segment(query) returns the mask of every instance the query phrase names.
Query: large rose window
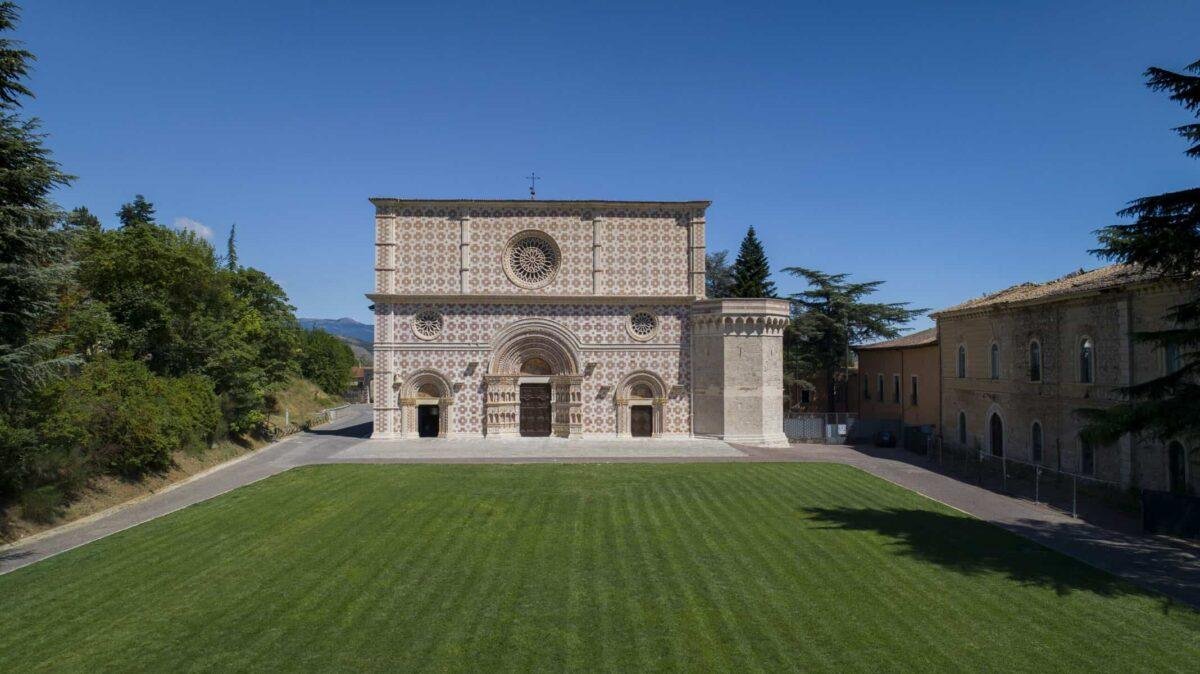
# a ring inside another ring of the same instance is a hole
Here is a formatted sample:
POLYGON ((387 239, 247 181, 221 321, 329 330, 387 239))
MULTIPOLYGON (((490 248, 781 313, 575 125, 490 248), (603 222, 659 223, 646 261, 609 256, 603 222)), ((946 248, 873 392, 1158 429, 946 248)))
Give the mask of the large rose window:
POLYGON ((519 233, 511 239, 505 252, 504 261, 505 270, 510 279, 519 286, 526 288, 536 288, 548 284, 553 278, 560 264, 560 255, 558 247, 552 239, 543 233, 531 230, 519 233))

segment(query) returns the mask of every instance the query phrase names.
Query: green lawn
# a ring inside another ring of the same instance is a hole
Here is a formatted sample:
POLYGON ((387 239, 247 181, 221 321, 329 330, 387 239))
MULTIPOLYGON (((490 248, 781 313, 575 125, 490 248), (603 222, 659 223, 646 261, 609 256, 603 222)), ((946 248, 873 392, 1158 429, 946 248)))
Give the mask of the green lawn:
POLYGON ((1190 670, 1200 668, 1200 617, 1064 557, 846 466, 804 464, 604 464, 598 465, 447 466, 343 465, 298 469, 0 577, 0 671, 353 670, 710 669, 743 671, 787 669, 1190 670))

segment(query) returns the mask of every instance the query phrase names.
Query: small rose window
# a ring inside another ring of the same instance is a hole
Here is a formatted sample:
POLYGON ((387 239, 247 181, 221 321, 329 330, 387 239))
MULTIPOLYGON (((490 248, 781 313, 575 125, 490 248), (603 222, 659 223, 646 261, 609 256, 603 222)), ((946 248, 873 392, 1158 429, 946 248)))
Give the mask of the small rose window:
POLYGON ((437 311, 427 310, 419 313, 414 317, 412 326, 414 334, 421 339, 429 340, 437 337, 441 334, 443 323, 442 317, 437 311))
POLYGON ((642 310, 633 312, 630 316, 628 326, 628 331, 633 338, 640 341, 648 340, 654 337, 658 329, 658 321, 657 317, 648 311, 642 310))

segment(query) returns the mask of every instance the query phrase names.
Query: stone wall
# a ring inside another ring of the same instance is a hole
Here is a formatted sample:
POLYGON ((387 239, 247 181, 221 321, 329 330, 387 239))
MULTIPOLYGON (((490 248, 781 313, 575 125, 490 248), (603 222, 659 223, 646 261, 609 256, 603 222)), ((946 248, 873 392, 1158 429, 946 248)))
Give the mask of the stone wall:
POLYGON ((786 300, 758 299, 725 299, 697 302, 693 307, 693 402, 695 409, 694 433, 746 444, 787 446, 783 432, 782 332, 791 308, 786 300))
MULTIPOLYGON (((1183 297, 1179 290, 1161 286, 1148 286, 1068 298, 1029 306, 1006 306, 977 309, 938 317, 942 379, 941 429, 947 444, 959 445, 958 412, 966 413, 967 447, 989 450, 989 419, 993 413, 1003 419, 1005 455, 1019 460, 1032 461, 1033 424, 1037 422, 1043 431, 1043 464, 1066 472, 1079 472, 1082 467, 1079 409, 1108 407, 1121 399, 1115 388, 1161 376, 1164 366, 1162 354, 1152 346, 1132 339, 1134 331, 1159 329, 1167 324, 1163 314, 1183 297), (1080 382, 1079 347, 1085 336, 1094 343, 1094 382, 1080 382), (1041 381, 1030 380, 1030 345, 1035 341, 1041 346, 1041 381), (966 346, 967 376, 957 377, 958 346, 966 346), (999 377, 992 378, 990 356, 992 343, 999 347, 999 377)), ((1136 442, 1128 437, 1112 446, 1095 448, 1095 477, 1101 480, 1156 489, 1166 489, 1166 451, 1159 442, 1136 442)))
POLYGON ((485 380, 496 346, 494 338, 503 331, 518 330, 524 324, 547 320, 571 334, 577 343, 579 372, 554 374, 581 374, 583 437, 615 436, 618 432, 618 386, 629 374, 650 373, 663 385, 661 430, 663 436, 686 436, 691 433, 690 382, 690 330, 687 304, 646 305, 638 303, 569 304, 377 303, 375 356, 376 436, 385 437, 399 434, 401 383, 414 373, 430 370, 438 373, 453 387, 450 435, 475 436, 484 434, 485 380), (657 330, 642 342, 630 335, 629 318, 634 311, 646 311, 657 317, 657 330), (415 316, 431 311, 443 318, 439 336, 422 340, 413 329, 415 316))

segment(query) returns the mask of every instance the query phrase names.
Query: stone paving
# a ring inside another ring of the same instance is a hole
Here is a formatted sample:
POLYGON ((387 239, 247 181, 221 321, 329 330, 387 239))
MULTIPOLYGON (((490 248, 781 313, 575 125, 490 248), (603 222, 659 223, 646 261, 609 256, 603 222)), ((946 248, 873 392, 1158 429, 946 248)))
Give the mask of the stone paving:
POLYGON ((0 574, 7 572, 298 466, 329 463, 526 462, 675 462, 698 461, 743 462, 829 462, 850 465, 941 502, 1184 603, 1200 608, 1200 546, 1160 537, 1142 536, 1095 526, 1043 505, 999 494, 929 469, 920 458, 902 451, 832 445, 794 445, 786 449, 764 449, 704 440, 573 441, 560 439, 499 441, 493 440, 369 440, 371 412, 366 406, 354 406, 343 419, 308 433, 299 434, 143 498, 0 548, 0 574))
POLYGON ((415 461, 424 460, 458 462, 478 460, 527 461, 567 461, 617 459, 677 459, 744 458, 747 454, 722 441, 706 439, 677 439, 573 440, 557 438, 460 439, 423 438, 402 440, 377 439, 356 444, 328 457, 328 462, 381 461, 415 461))

